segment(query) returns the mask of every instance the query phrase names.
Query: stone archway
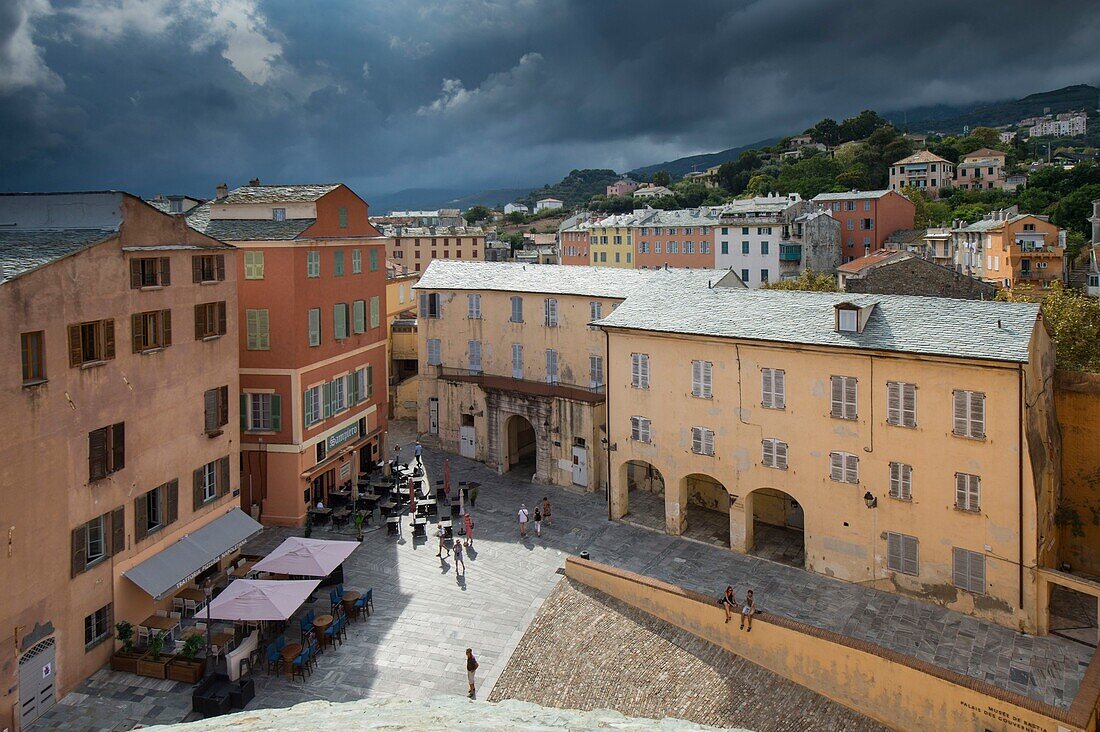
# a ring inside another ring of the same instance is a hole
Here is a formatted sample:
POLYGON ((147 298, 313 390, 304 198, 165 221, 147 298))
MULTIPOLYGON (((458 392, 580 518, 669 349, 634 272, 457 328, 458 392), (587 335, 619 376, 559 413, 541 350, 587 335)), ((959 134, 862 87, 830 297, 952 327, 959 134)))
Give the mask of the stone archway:
POLYGON ((682 509, 681 513, 684 524, 682 534, 688 537, 727 548, 730 546, 730 508, 729 493, 722 482, 708 475, 701 473, 693 473, 682 477, 680 495, 682 509))
POLYGON ((526 417, 519 415, 511 415, 504 421, 504 432, 502 439, 504 450, 501 468, 502 472, 514 472, 527 476, 533 476, 537 471, 537 438, 534 426, 526 417))
POLYGON ((806 563, 805 542, 805 517, 802 504, 790 494, 777 489, 765 487, 754 490, 738 501, 730 513, 730 546, 735 550, 792 566, 804 568, 806 563))
POLYGON ((487 390, 486 398, 489 444, 488 449, 489 463, 501 473, 507 472, 523 458, 528 458, 529 437, 533 433, 534 443, 533 482, 549 483, 551 456, 551 443, 549 432, 553 414, 553 404, 550 398, 492 390, 487 390), (510 436, 520 439, 518 443, 510 443, 510 436), (517 447, 517 453, 513 456, 512 447, 517 447), (525 449, 519 450, 520 444, 525 449))
POLYGON ((640 460, 629 460, 619 465, 612 497, 612 517, 617 519, 627 517, 631 521, 654 529, 665 530, 665 480, 660 470, 648 462, 640 460))

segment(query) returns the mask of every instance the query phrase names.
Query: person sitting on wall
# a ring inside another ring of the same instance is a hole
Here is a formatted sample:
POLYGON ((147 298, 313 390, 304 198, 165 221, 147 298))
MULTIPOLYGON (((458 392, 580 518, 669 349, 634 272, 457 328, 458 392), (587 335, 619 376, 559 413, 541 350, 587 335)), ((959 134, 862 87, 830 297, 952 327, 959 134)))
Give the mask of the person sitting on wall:
POLYGON ((725 614, 725 622, 729 623, 732 618, 732 614, 738 609, 738 604, 735 592, 731 586, 727 586, 723 595, 719 600, 719 604, 723 607, 725 614))

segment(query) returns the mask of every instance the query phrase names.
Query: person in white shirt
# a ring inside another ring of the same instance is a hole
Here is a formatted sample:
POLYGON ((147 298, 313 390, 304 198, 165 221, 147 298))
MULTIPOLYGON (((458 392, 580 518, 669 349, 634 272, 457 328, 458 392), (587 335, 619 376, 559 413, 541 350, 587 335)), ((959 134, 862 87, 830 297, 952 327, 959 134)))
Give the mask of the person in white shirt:
POLYGON ((518 513, 518 517, 521 537, 526 537, 526 528, 529 518, 529 513, 524 503, 523 505, 522 503, 518 513))

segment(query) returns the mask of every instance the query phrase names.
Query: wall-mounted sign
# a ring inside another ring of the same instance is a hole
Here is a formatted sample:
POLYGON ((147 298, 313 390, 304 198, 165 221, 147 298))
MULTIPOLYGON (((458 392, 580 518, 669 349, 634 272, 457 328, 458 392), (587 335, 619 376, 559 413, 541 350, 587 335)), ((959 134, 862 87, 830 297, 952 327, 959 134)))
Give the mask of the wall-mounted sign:
POLYGON ((359 426, 357 423, 348 426, 328 436, 325 441, 326 448, 329 452, 342 444, 359 436, 359 426))

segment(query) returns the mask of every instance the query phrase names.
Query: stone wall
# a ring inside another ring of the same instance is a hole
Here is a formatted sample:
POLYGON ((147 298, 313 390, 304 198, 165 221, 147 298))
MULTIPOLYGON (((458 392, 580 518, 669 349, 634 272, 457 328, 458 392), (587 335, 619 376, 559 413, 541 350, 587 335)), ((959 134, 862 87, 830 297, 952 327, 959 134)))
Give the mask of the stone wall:
POLYGON ((993 285, 917 257, 913 257, 873 268, 860 279, 847 279, 845 291, 856 293, 893 294, 945 297, 963 299, 993 299, 997 289, 993 285))

